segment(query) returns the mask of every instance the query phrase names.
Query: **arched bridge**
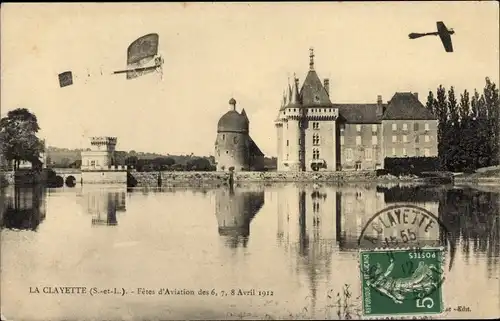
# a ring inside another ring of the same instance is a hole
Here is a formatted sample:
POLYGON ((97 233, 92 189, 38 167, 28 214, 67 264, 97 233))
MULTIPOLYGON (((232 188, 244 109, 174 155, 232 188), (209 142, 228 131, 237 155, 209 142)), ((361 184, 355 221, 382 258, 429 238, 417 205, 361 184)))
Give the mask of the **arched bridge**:
POLYGON ((80 169, 70 168, 51 168, 52 173, 51 173, 53 180, 51 183, 55 185, 55 187, 63 187, 61 186, 73 187, 78 184, 81 184, 82 178, 82 173, 80 169))

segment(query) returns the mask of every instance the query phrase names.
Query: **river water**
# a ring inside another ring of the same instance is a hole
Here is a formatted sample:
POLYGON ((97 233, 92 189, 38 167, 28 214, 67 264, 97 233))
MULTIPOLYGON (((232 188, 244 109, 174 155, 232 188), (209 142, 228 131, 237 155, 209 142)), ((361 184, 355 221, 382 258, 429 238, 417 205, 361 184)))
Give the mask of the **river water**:
POLYGON ((118 186, 89 186, 55 189, 7 187, 1 191, 2 216, 1 247, 1 313, 9 320, 161 320, 196 319, 319 319, 357 318, 361 307, 358 239, 364 227, 377 211, 396 205, 413 205, 431 212, 443 225, 417 234, 418 239, 427 244, 444 246, 446 250, 445 280, 442 286, 444 306, 450 310, 444 316, 451 318, 492 318, 500 315, 500 187, 416 187, 357 185, 338 186, 284 184, 266 186, 252 185, 213 189, 128 189, 118 186), (86 287, 86 294, 60 294, 60 287, 86 287), (231 295, 231 290, 248 292, 244 295, 231 295), (164 295, 165 288, 178 294, 164 295), (90 295, 93 287, 102 292, 90 295))

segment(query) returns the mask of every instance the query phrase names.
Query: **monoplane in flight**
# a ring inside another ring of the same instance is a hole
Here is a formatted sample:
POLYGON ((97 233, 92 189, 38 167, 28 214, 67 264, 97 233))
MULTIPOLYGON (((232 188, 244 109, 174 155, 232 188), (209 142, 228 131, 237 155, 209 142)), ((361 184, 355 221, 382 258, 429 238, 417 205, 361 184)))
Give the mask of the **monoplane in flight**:
POLYGON ((450 35, 452 35, 455 33, 453 29, 452 28, 448 29, 442 21, 439 21, 435 24, 437 24, 437 32, 421 33, 410 33, 409 36, 410 39, 414 39, 426 36, 434 35, 438 35, 439 36, 444 47, 446 52, 453 52, 453 48, 452 41, 450 35))
MULTIPOLYGON (((137 39, 130 44, 127 50, 127 69, 119 70, 111 72, 113 75, 120 74, 126 74, 126 79, 133 79, 156 71, 162 75, 162 68, 164 61, 162 56, 158 54, 159 38, 158 34, 152 33, 143 36, 137 39)), ((65 87, 73 84, 73 71, 66 71, 59 74, 59 81, 60 87, 65 87)))

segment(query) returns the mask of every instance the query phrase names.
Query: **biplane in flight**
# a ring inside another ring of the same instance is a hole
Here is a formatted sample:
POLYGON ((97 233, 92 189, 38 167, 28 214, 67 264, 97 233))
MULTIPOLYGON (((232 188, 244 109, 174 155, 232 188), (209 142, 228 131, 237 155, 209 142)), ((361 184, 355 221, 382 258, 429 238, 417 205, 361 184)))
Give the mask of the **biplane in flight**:
MULTIPOLYGON (((120 74, 126 74, 126 79, 133 79, 156 71, 162 75, 162 68, 164 61, 162 56, 158 54, 159 40, 159 35, 155 33, 151 33, 143 36, 137 39, 130 44, 127 50, 127 69, 114 71, 112 73, 113 75, 120 74)), ((73 84, 73 71, 66 71, 59 74, 59 83, 60 87, 65 87, 73 84)))
POLYGON ((442 21, 438 21, 437 23, 436 21, 437 28, 437 32, 421 33, 410 33, 409 36, 410 39, 414 39, 426 36, 434 35, 438 35, 440 38, 446 52, 453 52, 453 47, 451 37, 455 32, 452 28, 448 29, 442 21))

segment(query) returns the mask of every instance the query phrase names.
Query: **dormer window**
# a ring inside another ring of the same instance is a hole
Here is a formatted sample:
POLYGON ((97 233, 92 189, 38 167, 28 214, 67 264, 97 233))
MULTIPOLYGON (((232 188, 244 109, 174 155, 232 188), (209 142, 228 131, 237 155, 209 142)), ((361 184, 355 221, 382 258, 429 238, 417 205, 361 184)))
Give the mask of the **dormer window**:
POLYGON ((320 97, 317 95, 314 96, 314 100, 317 104, 320 100, 320 97))

